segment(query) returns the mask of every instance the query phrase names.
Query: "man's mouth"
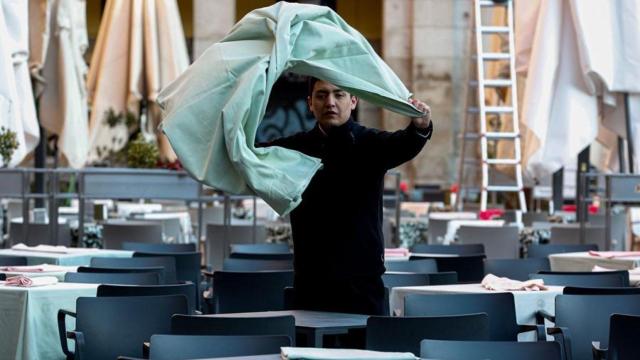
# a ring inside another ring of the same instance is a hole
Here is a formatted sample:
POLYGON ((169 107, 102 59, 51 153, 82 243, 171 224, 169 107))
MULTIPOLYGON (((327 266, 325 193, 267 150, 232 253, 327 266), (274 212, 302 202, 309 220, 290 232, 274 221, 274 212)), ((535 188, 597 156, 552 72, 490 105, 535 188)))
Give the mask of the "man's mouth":
POLYGON ((338 113, 333 111, 328 111, 324 113, 324 115, 329 116, 334 115, 338 115, 338 113))

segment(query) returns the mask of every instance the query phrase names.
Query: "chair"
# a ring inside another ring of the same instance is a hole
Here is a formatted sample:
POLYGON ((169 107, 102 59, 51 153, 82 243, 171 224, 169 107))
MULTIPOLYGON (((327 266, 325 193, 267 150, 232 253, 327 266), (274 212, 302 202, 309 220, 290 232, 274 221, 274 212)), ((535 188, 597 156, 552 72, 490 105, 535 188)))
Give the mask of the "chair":
POLYGON ((195 305, 196 303, 194 295, 195 293, 194 289, 195 285, 190 283, 184 284, 149 285, 113 285, 103 284, 98 286, 97 291, 97 297, 111 297, 134 296, 149 296, 172 295, 183 295, 187 299, 188 313, 191 314, 195 313, 195 305))
POLYGON ((640 288, 636 287, 583 287, 567 286, 563 288, 563 294, 566 295, 617 295, 640 294, 640 288))
POLYGON ((196 252, 198 249, 195 243, 178 244, 158 243, 151 243, 129 242, 122 242, 122 249, 137 252, 168 253, 191 252, 196 252))
POLYGON ((254 227, 253 225, 231 225, 227 226, 219 224, 207 224, 206 228, 207 254, 207 261, 212 267, 214 271, 221 270, 225 258, 230 257, 230 244, 245 244, 260 243, 265 241, 267 235, 265 226, 259 224, 254 227))
POLYGON ((636 316, 619 314, 613 314, 610 319, 609 334, 609 345, 608 349, 597 347, 593 343, 593 355, 595 360, 604 359, 614 360, 633 359, 640 359, 640 344, 632 334, 636 334, 640 326, 640 316, 636 316))
POLYGON ((533 325, 518 325, 516 321, 516 314, 514 296, 510 293, 492 293, 490 294, 410 294, 405 296, 404 309, 405 316, 444 316, 477 313, 486 313, 490 319, 489 326, 490 340, 499 341, 516 341, 519 333, 527 331, 538 330, 538 339, 544 339, 544 329, 533 325))
POLYGON ((548 258, 549 255, 559 253, 579 252, 598 251, 598 246, 594 244, 529 244, 527 250, 527 258, 548 258))
POLYGON ((50 224, 34 223, 29 223, 27 227, 28 228, 28 232, 26 240, 23 239, 23 232, 26 226, 21 222, 11 222, 9 233, 10 244, 14 245, 20 243, 24 243, 28 246, 36 246, 41 244, 48 245, 56 245, 69 246, 71 242, 71 232, 68 223, 59 223, 57 229, 57 241, 54 241, 50 233, 50 224))
POLYGON ((164 281, 168 284, 173 284, 177 283, 176 272, 176 266, 175 259, 170 257, 145 257, 121 258, 93 257, 90 263, 92 268, 125 268, 148 267, 161 267, 163 270, 164 281))
POLYGON ((515 259, 519 257, 520 253, 520 245, 518 229, 516 226, 466 226, 462 225, 457 231, 459 244, 480 244, 484 245, 485 253, 488 259, 496 258, 515 259))
POLYGON ((640 316, 640 295, 558 295, 555 299, 555 317, 542 312, 538 314, 555 323, 555 327, 549 328, 547 332, 563 345, 566 360, 592 359, 592 341, 600 341, 600 348, 608 348, 610 318, 612 314, 621 313, 640 316))
POLYGON ((433 244, 426 244, 420 243, 413 246, 411 250, 412 253, 440 254, 459 255, 472 255, 485 254, 484 245, 480 244, 453 244, 449 245, 433 244))
POLYGON ((386 261, 385 264, 386 271, 397 272, 429 273, 433 273, 438 272, 437 265, 436 261, 432 259, 417 259, 419 260, 401 261, 386 261))
POLYGON ((216 313, 249 312, 261 311, 284 310, 284 298, 283 293, 285 287, 293 286, 293 271, 236 272, 217 271, 212 274, 213 280, 214 307, 216 313))
POLYGON ((550 267, 549 260, 545 258, 528 258, 526 259, 486 259, 484 264, 485 274, 492 274, 501 277, 505 277, 516 280, 524 281, 529 279, 529 274, 536 273, 539 271, 549 271, 550 267))
POLYGON ((274 260, 252 259, 246 259, 228 258, 224 259, 223 268, 224 271, 262 271, 285 270, 293 270, 293 260, 274 260))
POLYGON ((524 225, 524 226, 531 227, 534 222, 547 222, 548 220, 548 216, 550 216, 546 213, 538 212, 526 212, 522 214, 522 221, 524 225))
POLYGON ((80 266, 77 270, 78 273, 108 273, 112 274, 123 273, 156 273, 158 276, 160 284, 166 284, 164 268, 159 266, 139 267, 127 268, 102 268, 86 267, 80 266))
POLYGON ((541 271, 536 274, 530 274, 529 279, 543 279, 546 285, 572 286, 581 287, 629 287, 629 272, 627 271, 584 272, 563 272, 541 271))
POLYGON ((425 274, 429 277, 429 285, 443 285, 458 284, 458 274, 454 271, 450 271, 448 272, 441 272, 425 274))
POLYGON ((420 342, 420 346, 421 350, 420 354, 421 358, 449 360, 488 359, 497 360, 538 360, 542 359, 549 360, 559 360, 563 359, 559 344, 555 342, 527 342, 505 341, 465 341, 431 340, 427 339, 420 342))
POLYGON ((143 342, 148 341, 153 334, 164 333, 169 333, 172 314, 184 314, 188 312, 187 301, 183 295, 172 295, 168 296, 120 297, 81 297, 76 300, 76 313, 63 310, 58 311, 58 327, 62 349, 67 358, 90 359, 95 360, 114 359, 120 355, 142 357, 143 342), (76 317, 76 330, 66 332, 66 316, 76 317), (67 338, 75 340, 75 351, 71 352, 67 345, 67 338))
POLYGON ((420 352, 420 341, 424 338, 446 340, 489 340, 489 320, 486 313, 462 315, 422 317, 394 317, 372 316, 368 318, 366 332, 366 349, 377 351, 402 352, 411 352, 417 356, 420 352))
POLYGON ((23 266, 27 265, 27 258, 22 256, 18 256, 0 255, 0 266, 23 266))
POLYGON ((407 286, 424 286, 429 285, 429 278, 427 274, 420 273, 398 272, 387 272, 382 275, 382 279, 385 287, 389 288, 407 286))
POLYGON ((171 334, 180 335, 287 335, 295 345, 296 328, 295 327, 295 319, 292 315, 280 316, 252 317, 245 317, 201 316, 173 315, 171 325, 171 334))
POLYGON ((237 357, 243 357, 254 355, 279 354, 281 347, 291 346, 291 341, 287 336, 279 335, 257 336, 242 336, 190 335, 153 335, 151 338, 149 360, 176 360, 200 358, 237 357))
POLYGON ((605 231, 603 226, 585 225, 585 242, 580 242, 580 228, 579 224, 559 224, 551 227, 551 235, 549 241, 550 244, 596 244, 599 249, 606 249, 605 242, 605 231))
MULTIPOLYGON (((429 218, 429 225, 427 231, 428 240, 428 244, 438 244, 442 243, 442 238, 446 235, 449 219, 439 219, 429 218)), ((418 245, 428 245, 426 244, 415 244, 418 245)))
POLYGON ((476 283, 481 281, 484 275, 484 261, 485 257, 484 253, 479 255, 446 256, 434 256, 420 255, 412 256, 410 260, 421 258, 431 258, 436 261, 439 272, 456 272, 460 283, 476 283))
POLYGON ((87 273, 67 272, 65 275, 64 282, 77 283, 106 284, 135 285, 159 285, 160 281, 158 273, 149 272, 135 273, 87 273))
POLYGON ((266 254, 290 254, 291 252, 288 244, 282 243, 263 243, 259 244, 230 244, 230 253, 232 254, 236 253, 247 254, 255 254, 259 255, 266 254))
POLYGON ((162 224, 146 221, 118 221, 109 221, 103 225, 103 247, 106 249, 123 249, 123 242, 154 243, 159 244, 163 242, 162 228, 162 224))

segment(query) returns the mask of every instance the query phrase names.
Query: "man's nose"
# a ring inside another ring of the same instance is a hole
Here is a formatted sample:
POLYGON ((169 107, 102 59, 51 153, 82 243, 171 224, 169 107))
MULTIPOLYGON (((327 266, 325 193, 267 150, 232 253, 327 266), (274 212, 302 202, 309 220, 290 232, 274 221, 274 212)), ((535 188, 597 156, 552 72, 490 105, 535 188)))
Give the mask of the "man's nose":
POLYGON ((329 106, 334 106, 336 103, 336 99, 334 95, 333 94, 329 94, 327 97, 326 105, 329 106))

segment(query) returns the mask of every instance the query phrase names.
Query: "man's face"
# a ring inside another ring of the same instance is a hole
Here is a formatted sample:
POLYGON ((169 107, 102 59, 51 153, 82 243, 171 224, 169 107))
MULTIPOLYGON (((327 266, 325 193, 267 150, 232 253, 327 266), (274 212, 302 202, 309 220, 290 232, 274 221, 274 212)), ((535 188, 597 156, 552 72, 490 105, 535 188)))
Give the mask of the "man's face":
POLYGON ((308 104, 311 111, 322 128, 326 130, 332 127, 341 125, 347 122, 351 114, 351 112, 356 106, 358 101, 356 97, 330 83, 320 80, 315 82, 311 96, 308 99, 308 104))

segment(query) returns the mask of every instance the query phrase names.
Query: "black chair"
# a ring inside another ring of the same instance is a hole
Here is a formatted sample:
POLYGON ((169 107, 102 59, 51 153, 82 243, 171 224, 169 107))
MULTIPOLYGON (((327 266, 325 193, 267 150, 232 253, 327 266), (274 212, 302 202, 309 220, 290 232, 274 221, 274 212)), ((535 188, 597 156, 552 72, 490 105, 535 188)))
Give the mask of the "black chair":
POLYGON ((296 332, 295 323, 295 319, 292 315, 282 316, 256 317, 199 316, 173 315, 171 325, 171 333, 177 335, 287 335, 291 340, 294 345, 296 332))
POLYGON ((420 243, 415 245, 411 249, 411 253, 443 254, 454 255, 476 255, 485 253, 484 245, 480 244, 454 244, 448 245, 432 244, 428 244, 420 243))
POLYGON ((284 310, 284 299, 283 292, 285 287, 293 286, 293 271, 236 272, 217 271, 213 273, 213 296, 214 308, 216 313, 246 312, 257 311, 284 310))
POLYGON ((252 259, 247 259, 227 258, 224 259, 223 268, 224 271, 263 271, 286 270, 293 270, 293 260, 274 260, 252 259))
POLYGON ((418 273, 398 272, 387 272, 382 275, 382 279, 385 287, 389 288, 407 286, 424 286, 429 285, 429 278, 427 274, 418 273))
POLYGON ((437 265, 436 261, 432 259, 417 259, 419 260, 401 261, 386 261, 385 264, 386 271, 393 272, 401 272, 424 273, 433 273, 438 272, 437 265))
POLYGON ((520 253, 520 245, 518 228, 515 226, 460 226, 457 232, 459 244, 482 244, 485 250, 484 254, 489 258, 494 258, 515 259, 519 257, 520 253))
POLYGON ((163 267, 163 274, 165 283, 169 284, 173 284, 177 283, 176 272, 176 266, 175 259, 168 257, 152 257, 118 258, 95 257, 91 259, 90 264, 92 268, 125 268, 148 267, 163 267))
POLYGON ((6 274, 2 273, 0 273, 0 281, 2 281, 6 280, 6 274))
POLYGON ((572 245, 558 244, 529 244, 527 248, 527 258, 548 258, 552 254, 560 253, 579 252, 598 251, 598 246, 594 244, 576 244, 572 245))
POLYGON ((236 253, 245 254, 254 254, 258 255, 267 254, 291 254, 288 244, 282 243, 262 243, 258 244, 230 244, 230 253, 232 254, 236 253))
MULTIPOLYGON (((549 242, 551 244, 581 244, 580 228, 579 224, 557 224, 551 227, 551 232, 549 242)), ((585 232, 584 244, 596 244, 599 248, 604 249, 605 247, 605 230, 604 226, 595 226, 587 223, 584 230, 585 232)))
POLYGON ((196 309, 195 306, 194 289, 195 285, 190 283, 184 284, 149 285, 146 286, 138 285, 106 285, 108 284, 99 285, 97 289, 97 297, 111 297, 134 296, 149 296, 172 295, 182 295, 186 296, 189 314, 194 314, 196 309))
POLYGON ((428 276, 430 285, 443 285, 458 284, 458 274, 454 271, 450 271, 448 272, 441 272, 425 274, 428 276))
POLYGON ((18 256, 0 255, 0 266, 23 266, 27 265, 27 259, 26 257, 18 256))
POLYGON ((619 314, 614 314, 610 317, 609 340, 609 345, 608 349, 597 347, 593 343, 593 355, 595 360, 604 359, 613 360, 636 359, 640 359, 640 344, 635 337, 640 326, 640 316, 636 316, 619 314))
POLYGON ((160 281, 159 274, 151 272, 133 273, 85 273, 67 272, 65 275, 64 282, 77 283, 106 284, 135 285, 159 285, 160 281))
POLYGON ((366 332, 366 348, 375 351, 404 352, 411 352, 417 356, 420 352, 420 341, 426 338, 444 340, 489 340, 489 320, 486 313, 474 314, 447 316, 419 317, 389 317, 373 316, 368 318, 366 332))
POLYGON ((191 252, 195 252, 198 250, 195 243, 180 244, 164 243, 152 243, 130 242, 122 242, 122 249, 137 252, 167 253, 191 252))
POLYGON ((539 339, 545 339, 543 327, 532 325, 518 325, 516 321, 516 311, 513 293, 493 293, 489 294, 410 294, 405 296, 404 303, 404 316, 445 316, 475 313, 487 313, 489 320, 490 340, 499 341, 517 341, 518 333, 536 330, 539 339))
POLYGON ((543 279, 546 285, 572 286, 579 287, 629 287, 629 271, 615 271, 593 272, 561 272, 541 271, 536 274, 530 274, 529 279, 543 279))
POLYGON ((420 343, 421 352, 420 354, 421 358, 449 360, 490 359, 495 360, 538 360, 542 359, 547 360, 559 360, 563 359, 559 344, 555 342, 527 342, 505 341, 465 341, 431 340, 426 339, 420 343))
POLYGON ((115 220, 104 223, 102 232, 103 238, 103 245, 105 249, 123 249, 123 242, 131 242, 150 243, 161 244, 163 240, 162 231, 162 224, 153 222, 143 221, 128 221, 115 220))
MULTIPOLYGON (((427 230, 428 240, 427 238, 429 244, 437 244, 442 242, 442 240, 446 234, 448 225, 449 219, 436 219, 429 217, 429 225, 427 230)), ((422 244, 416 244, 414 247, 418 245, 424 245, 422 244)))
POLYGON ((169 333, 172 314, 184 314, 188 312, 187 299, 182 295, 164 296, 120 297, 81 297, 76 300, 76 313, 63 310, 58 311, 58 327, 62 349, 67 358, 89 359, 96 360, 107 359, 111 360, 121 355, 142 358, 143 342, 148 341, 152 334, 163 333, 169 333), (66 316, 76 317, 76 328, 72 331, 66 331, 66 316), (71 352, 67 345, 67 338, 75 340, 75 351, 71 352))
POLYGON ((555 327, 549 328, 547 332, 563 345, 563 349, 565 353, 565 359, 570 360, 588 359, 592 358, 592 342, 599 341, 602 348, 608 348, 610 318, 612 314, 621 313, 632 315, 640 315, 640 295, 558 295, 555 299, 555 317, 540 311, 539 316, 555 323, 555 327))
POLYGON ((69 246, 71 242, 71 231, 68 223, 58 224, 57 231, 57 238, 56 242, 50 234, 50 228, 49 224, 43 223, 29 223, 28 226, 20 222, 11 222, 9 233, 9 243, 13 245, 20 243, 23 243, 28 246, 47 245, 54 245, 69 246), (25 228, 28 229, 27 237, 24 240, 23 232, 25 228))
POLYGON ((532 226, 534 222, 547 222, 548 220, 549 215, 547 213, 537 212, 526 212, 522 214, 522 221, 525 227, 526 226, 530 227, 532 226))
POLYGON ((293 253, 264 253, 266 254, 252 253, 232 252, 228 257, 235 259, 244 259, 267 260, 293 260, 293 253))
POLYGON ((243 357, 254 355, 279 354, 281 347, 291 346, 291 341, 288 337, 281 335, 253 336, 241 336, 191 335, 153 335, 151 338, 149 360, 178 360, 200 358, 237 357, 243 357))
POLYGON ((539 271, 546 271, 550 270, 549 260, 545 258, 528 258, 526 259, 486 259, 484 263, 485 274, 492 274, 501 277, 505 277, 516 280, 524 281, 529 279, 529 274, 536 273, 539 271))
POLYGON ((423 255, 412 256, 411 259, 426 258, 431 258, 436 261, 439 272, 457 272, 459 283, 477 283, 481 281, 484 276, 484 263, 485 255, 482 254, 478 255, 445 256, 436 256, 432 257, 423 255))
POLYGON ((77 270, 78 273, 110 273, 114 274, 121 273, 157 273, 159 280, 160 284, 166 284, 164 268, 157 266, 142 267, 124 268, 108 268, 102 267, 98 268, 90 267, 86 267, 80 266, 77 270))
POLYGON ((567 286, 563 288, 563 294, 566 295, 627 295, 640 294, 640 288, 636 287, 583 287, 567 286))

